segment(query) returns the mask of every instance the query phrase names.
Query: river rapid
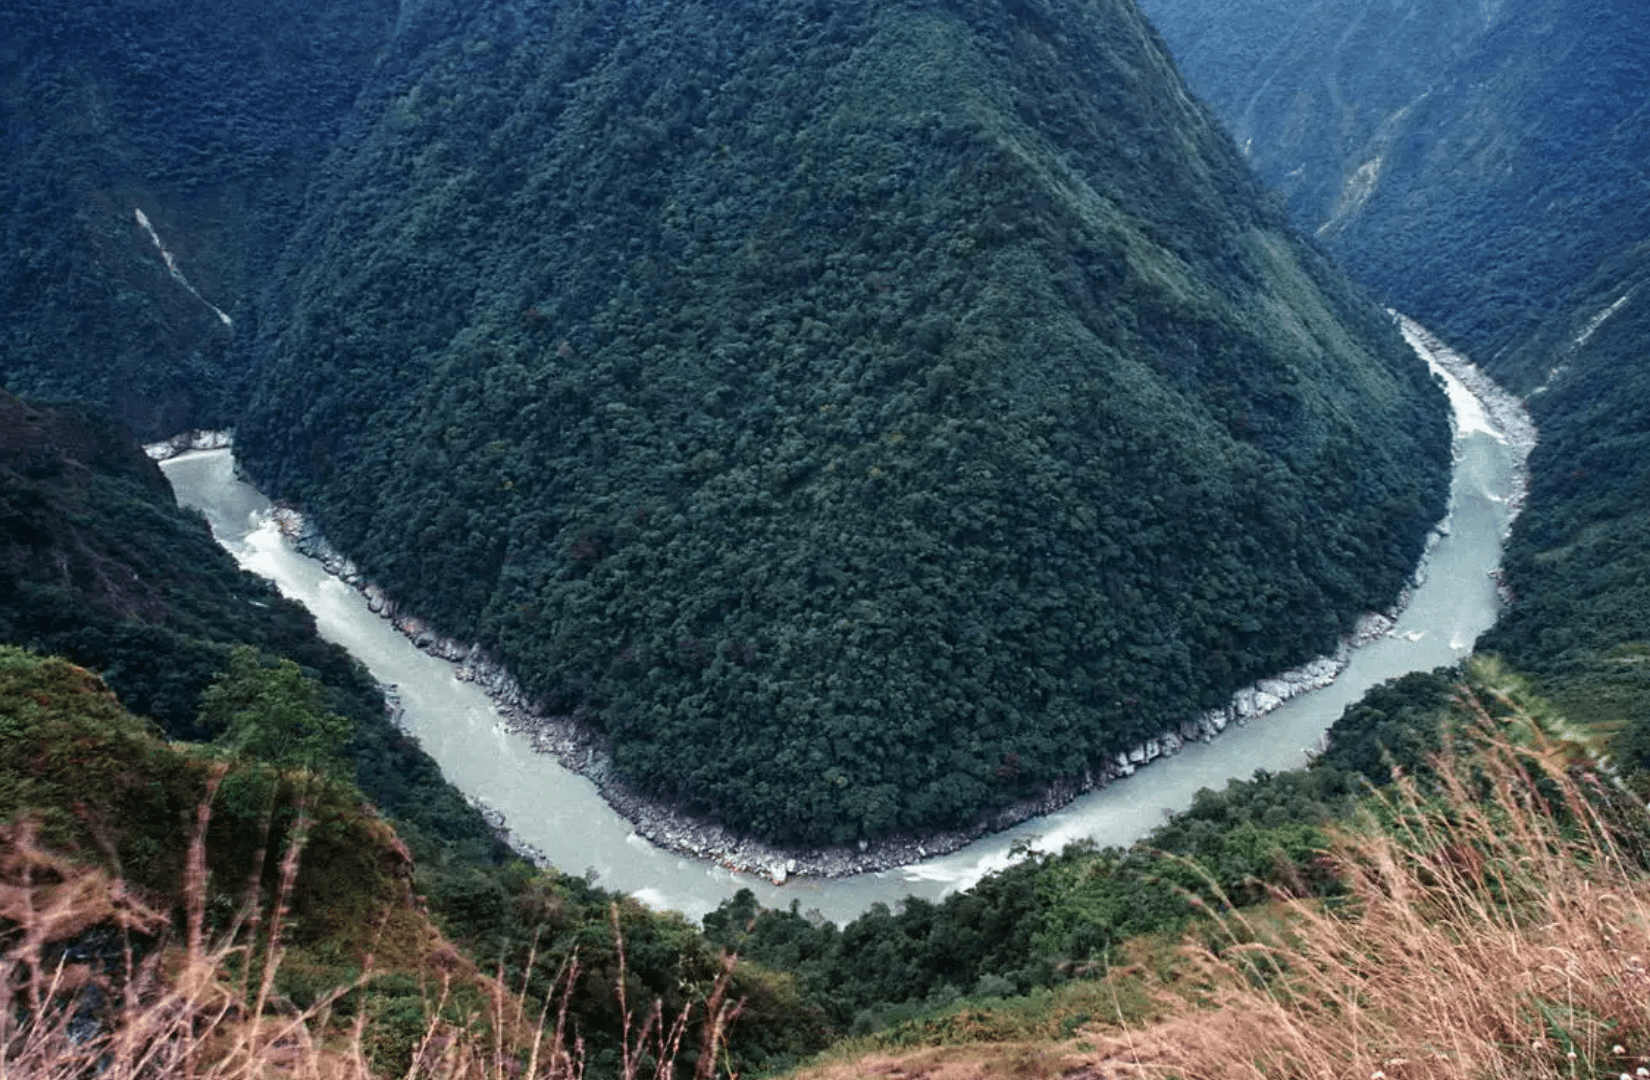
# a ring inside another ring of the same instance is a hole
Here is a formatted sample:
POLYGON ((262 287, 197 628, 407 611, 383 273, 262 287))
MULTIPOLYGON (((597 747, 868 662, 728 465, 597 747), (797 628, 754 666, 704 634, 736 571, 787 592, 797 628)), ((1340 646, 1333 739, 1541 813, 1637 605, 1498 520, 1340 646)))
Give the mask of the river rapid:
POLYGON ((535 750, 455 664, 424 652, 370 608, 364 595, 297 551, 278 525, 271 502, 238 478, 229 448, 191 450, 162 462, 180 504, 201 510, 219 543, 245 568, 268 579, 312 611, 323 636, 345 647, 400 698, 402 724, 440 765, 449 781, 504 821, 515 840, 564 872, 593 874, 599 884, 697 919, 741 888, 750 888, 765 906, 799 906, 844 923, 880 902, 892 905, 910 894, 934 900, 1008 864, 1017 843, 1054 851, 1070 841, 1090 837, 1103 845, 1127 845, 1190 804, 1196 792, 1262 771, 1300 768, 1318 748, 1333 721, 1372 686, 1411 671, 1426 670, 1460 661, 1500 612, 1496 578, 1504 539, 1524 496, 1524 463, 1536 435, 1518 402, 1412 322, 1402 320, 1405 336, 1444 381, 1454 413, 1455 461, 1449 513, 1418 572, 1407 603, 1384 633, 1350 651, 1332 684, 1294 696, 1263 716, 1230 725, 1211 741, 1192 741, 1136 774, 1079 797, 1061 809, 978 840, 958 850, 880 872, 833 878, 796 877, 784 884, 655 847, 608 805, 591 782, 535 750))

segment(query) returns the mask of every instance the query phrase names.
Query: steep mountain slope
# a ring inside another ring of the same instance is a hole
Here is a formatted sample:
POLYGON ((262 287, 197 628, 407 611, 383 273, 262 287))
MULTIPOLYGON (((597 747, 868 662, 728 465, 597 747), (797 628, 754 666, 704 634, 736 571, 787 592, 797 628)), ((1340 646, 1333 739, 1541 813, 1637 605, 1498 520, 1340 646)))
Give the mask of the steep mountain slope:
POLYGON ((245 346, 265 304, 262 274, 299 218, 309 175, 326 153, 397 14, 392 0, 317 5, 274 0, 150 4, 135 0, 100 0, 71 4, 21 0, 0 7, 0 260, 0 376, 7 390, 32 398, 79 399, 107 409, 147 439, 167 436, 190 427, 223 425, 230 419, 246 369, 245 346))
POLYGON ((1257 169, 1287 196, 1292 212, 1368 284, 1466 349, 1528 400, 1543 438, 1531 460, 1534 490, 1508 552, 1507 579, 1520 601, 1485 643, 1541 676, 1578 719, 1638 725, 1630 753, 1650 765, 1650 673, 1641 661, 1650 644, 1650 343, 1650 28, 1639 5, 1625 1, 1512 0, 1475 4, 1409 0, 1372 4, 1328 0, 1299 4, 1150 0, 1144 6, 1163 29, 1192 82, 1232 126, 1257 169))
POLYGON ((35 406, 0 392, 0 640, 64 655, 101 671, 128 706, 163 725, 175 737, 200 737, 194 726, 198 695, 224 665, 230 645, 245 643, 295 659, 324 676, 340 696, 332 708, 353 714, 383 712, 382 698, 344 652, 319 640, 310 615, 259 578, 242 573, 214 542, 201 519, 178 510, 164 476, 121 427, 81 408, 35 406))
POLYGON ((281 273, 291 317, 260 327, 258 390, 239 426, 244 460, 276 494, 302 500, 335 542, 412 607, 494 648, 550 707, 604 728, 625 776, 650 792, 772 838, 837 842, 963 819, 1183 721, 1248 680, 1327 649, 1360 611, 1390 602, 1440 509, 1448 441, 1440 396, 1381 316, 1292 235, 1223 134, 1186 94, 1157 39, 1128 2, 654 3, 606 5, 423 7, 444 34, 401 39, 382 63, 281 273))
POLYGON ((1578 720, 1625 728, 1618 747, 1625 769, 1650 769, 1650 475, 1650 254, 1640 245, 1605 265, 1581 293, 1586 306, 1521 348, 1522 355, 1554 366, 1547 385, 1530 399, 1532 412, 1542 426, 1543 440, 1532 456, 1531 506, 1508 548, 1505 574, 1519 601, 1483 643, 1541 677, 1548 691, 1578 720))
MULTIPOLYGON (((1262 177, 1284 195, 1298 223, 1317 234, 1356 276, 1483 362, 1498 362, 1505 351, 1579 309, 1589 280, 1607 258, 1650 234, 1650 26, 1633 0, 1502 0, 1470 3, 1457 0, 1322 0, 1286 4, 1268 0, 1144 0, 1142 7, 1161 29, 1194 89, 1214 106, 1262 177)), ((1541 369, 1501 369, 1525 390, 1540 381, 1541 369)))

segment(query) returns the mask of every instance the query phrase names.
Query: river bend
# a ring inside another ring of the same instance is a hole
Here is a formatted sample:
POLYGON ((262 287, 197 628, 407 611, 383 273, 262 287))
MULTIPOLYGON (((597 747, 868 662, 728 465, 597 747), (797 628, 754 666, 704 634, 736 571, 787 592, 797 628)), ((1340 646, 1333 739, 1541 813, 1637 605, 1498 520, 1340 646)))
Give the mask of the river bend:
POLYGON ((1495 579, 1504 538, 1523 495, 1523 463, 1535 436, 1517 402, 1407 319, 1405 337, 1445 380, 1455 417, 1455 461, 1449 515, 1417 575, 1420 582, 1389 633, 1353 652, 1345 669, 1330 686, 1296 696, 1262 718, 1228 729, 1212 742, 1197 742, 1053 813, 976 841, 959 851, 883 872, 832 879, 795 879, 784 885, 656 848, 604 802, 592 783, 531 749, 526 738, 510 730, 480 688, 457 677, 455 665, 425 653, 368 608, 363 594, 327 574, 318 562, 299 554, 276 526, 269 501, 236 477, 230 449, 193 450, 162 463, 181 504, 203 511, 217 539, 243 567, 268 579, 313 612, 323 636, 348 648, 379 681, 397 688, 406 726, 459 789, 503 816, 513 834, 565 872, 593 872, 599 884, 696 918, 746 886, 767 906, 787 907, 792 901, 842 923, 878 902, 895 903, 909 894, 934 900, 1008 864, 1012 846, 1026 840, 1047 851, 1084 837, 1106 845, 1132 843, 1169 815, 1187 808, 1196 792, 1261 770, 1281 771, 1301 766, 1340 713, 1372 686, 1405 673, 1447 665, 1462 659, 1500 611, 1495 579))

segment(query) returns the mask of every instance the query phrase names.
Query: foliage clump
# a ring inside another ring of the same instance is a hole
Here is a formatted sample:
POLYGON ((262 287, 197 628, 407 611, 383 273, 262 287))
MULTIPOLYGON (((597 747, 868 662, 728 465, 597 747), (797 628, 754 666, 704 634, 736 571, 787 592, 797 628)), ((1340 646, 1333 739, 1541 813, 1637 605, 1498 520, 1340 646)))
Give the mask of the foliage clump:
MULTIPOLYGON (((169 744, 125 711, 96 676, 72 664, 0 646, 0 990, 29 999, 0 1048, 25 1074, 41 1066, 31 1055, 94 1030, 138 1040, 120 1052, 208 1057, 229 1075, 245 1075, 279 1047, 301 1054, 341 1052, 347 1068, 402 1073, 416 1062, 439 1075, 494 1076, 498 1052, 524 1068, 538 1037, 542 1075, 639 1076, 674 1062, 697 1075, 779 1066, 823 1046, 824 1026, 787 977, 719 953, 680 915, 659 913, 554 872, 476 861, 429 876, 351 784, 326 770, 327 759, 288 753, 278 765, 252 756, 255 740, 227 758, 221 748, 169 744), (741 1042, 730 1051, 727 1034, 737 1018, 741 1042), (76 965, 65 984, 52 964, 76 965)), ((226 697, 261 720, 291 717, 294 702, 316 692, 246 655, 247 664, 218 684, 226 697), (271 702, 258 701, 257 686, 274 689, 271 702)), ((76 1049, 65 1060, 91 1060, 76 1049)))

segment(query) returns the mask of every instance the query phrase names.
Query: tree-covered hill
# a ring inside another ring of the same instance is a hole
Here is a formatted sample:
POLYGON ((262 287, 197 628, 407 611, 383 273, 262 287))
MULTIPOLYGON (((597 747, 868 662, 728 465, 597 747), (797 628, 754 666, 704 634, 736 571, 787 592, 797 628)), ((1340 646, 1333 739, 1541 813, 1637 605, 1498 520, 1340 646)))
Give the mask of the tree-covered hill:
POLYGON ((448 631, 489 644, 549 706, 606 730, 620 771, 643 790, 772 839, 837 842, 960 821, 1217 704, 1240 684, 1329 649, 1360 611, 1390 603, 1441 510, 1448 441, 1441 396, 1377 311, 1291 232, 1226 137, 1185 91, 1157 37, 1125 0, 719 3, 655 0, 616 13, 610 3, 425 5, 442 34, 399 37, 379 66, 276 277, 285 317, 258 326, 256 392, 239 421, 241 454, 274 494, 299 500, 367 573, 448 631))
POLYGON ((1429 323, 1528 399, 1542 439, 1531 459, 1532 492, 1509 547, 1505 573, 1518 602, 1484 643, 1542 677, 1546 687, 1577 719, 1629 728, 1624 750, 1643 766, 1650 758, 1650 584, 1650 216, 1650 24, 1631 0, 1509 0, 1498 5, 1406 0, 1374 5, 1326 0, 1305 4, 1149 0, 1144 6, 1161 27, 1193 85, 1232 126, 1255 168, 1284 194, 1295 217, 1382 297, 1429 323))
POLYGON ((1543 679, 1546 689, 1577 719, 1623 729, 1619 750, 1628 768, 1650 769, 1650 260, 1640 248, 1608 263, 1579 294, 1586 302, 1570 320, 1556 322, 1521 351, 1555 367, 1546 387, 1531 398, 1531 410, 1542 426, 1543 440, 1532 456, 1531 502, 1508 548, 1505 573, 1518 601, 1484 643, 1543 679))
POLYGON ((30 398, 86 401, 108 411, 148 439, 232 420, 253 328, 268 312, 264 273, 301 217, 308 183, 349 114, 355 93, 396 22, 396 4, 383 0, 315 4, 278 0, 182 0, 160 4, 131 0, 14 0, 0 7, 0 321, 0 378, 7 390, 30 398), (171 254, 182 280, 175 276, 136 213, 140 211, 171 254))

